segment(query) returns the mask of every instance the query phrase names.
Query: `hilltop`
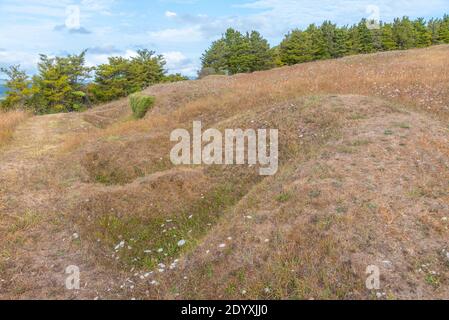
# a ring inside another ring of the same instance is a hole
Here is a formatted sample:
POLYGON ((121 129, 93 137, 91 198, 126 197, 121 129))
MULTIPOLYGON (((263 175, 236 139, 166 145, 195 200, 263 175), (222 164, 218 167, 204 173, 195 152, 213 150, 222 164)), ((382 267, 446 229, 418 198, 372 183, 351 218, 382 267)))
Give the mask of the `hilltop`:
POLYGON ((286 299, 362 299, 449 298, 449 220, 449 45, 421 49, 354 56, 232 76, 210 76, 201 80, 155 85, 142 92, 156 97, 155 107, 141 120, 132 120, 127 98, 102 105, 85 112, 31 117, 17 126, 11 141, 0 149, 0 241, 5 244, 0 254, 0 298, 94 298, 181 299, 185 298, 286 299), (271 177, 260 177, 256 166, 173 166, 170 160, 170 132, 177 128, 191 129, 193 120, 201 120, 207 128, 279 128, 279 172, 271 177), (70 265, 80 266, 82 287, 78 292, 64 289, 65 268, 70 265), (381 273, 381 290, 366 290, 366 268, 371 265, 379 266, 381 273))

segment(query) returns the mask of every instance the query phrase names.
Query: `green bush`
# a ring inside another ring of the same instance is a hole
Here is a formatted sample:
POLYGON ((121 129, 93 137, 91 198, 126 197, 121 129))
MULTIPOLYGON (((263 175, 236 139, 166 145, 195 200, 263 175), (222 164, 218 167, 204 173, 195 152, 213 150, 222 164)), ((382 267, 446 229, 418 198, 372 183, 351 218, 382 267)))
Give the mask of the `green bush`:
POLYGON ((146 96, 142 94, 138 93, 130 96, 130 103, 133 114, 136 119, 140 119, 144 117, 148 110, 153 106, 155 101, 155 97, 151 96, 146 96))

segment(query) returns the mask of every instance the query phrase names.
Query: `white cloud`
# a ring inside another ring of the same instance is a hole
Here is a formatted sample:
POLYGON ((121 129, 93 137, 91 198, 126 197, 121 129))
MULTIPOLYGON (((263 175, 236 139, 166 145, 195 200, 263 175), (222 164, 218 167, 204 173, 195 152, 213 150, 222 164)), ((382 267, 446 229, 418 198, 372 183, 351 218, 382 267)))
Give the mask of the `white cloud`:
POLYGON ((28 52, 23 51, 9 50, 3 49, 5 50, 0 50, 0 67, 7 67, 7 66, 20 64, 22 69, 29 71, 34 69, 39 60, 39 56, 36 54, 32 54, 28 52))
POLYGON ((287 28, 303 26, 313 23, 320 23, 326 20, 331 20, 339 24, 349 24, 356 23, 362 18, 367 18, 367 7, 371 5, 379 6, 380 12, 381 20, 390 21, 394 18, 406 15, 413 17, 432 15, 441 15, 447 10, 448 4, 448 0, 430 0, 426 1, 418 0, 331 0, 312 1, 290 0, 252 0, 240 5, 233 5, 236 7, 249 9, 253 9, 259 11, 243 19, 248 23, 254 25, 259 24, 262 32, 272 33, 282 31, 287 28))
POLYGON ((159 30, 157 31, 152 31, 148 32, 148 37, 149 35, 151 41, 165 43, 180 43, 185 42, 189 43, 203 40, 203 34, 200 29, 200 26, 193 26, 191 27, 183 28, 175 29, 177 28, 159 30))
POLYGON ((122 51, 120 51, 112 47, 107 47, 103 48, 93 48, 93 50, 89 52, 89 50, 87 51, 86 60, 86 65, 90 67, 97 66, 101 64, 105 64, 108 63, 108 58, 112 56, 120 56, 128 59, 137 56, 137 52, 135 50, 129 49, 122 51))
POLYGON ((176 17, 177 15, 177 13, 170 11, 166 11, 165 14, 165 16, 169 18, 176 17))
POLYGON ((180 73, 187 76, 191 77, 196 76, 199 66, 194 63, 193 60, 185 56, 182 52, 176 51, 167 52, 162 54, 167 62, 166 67, 170 73, 180 73))

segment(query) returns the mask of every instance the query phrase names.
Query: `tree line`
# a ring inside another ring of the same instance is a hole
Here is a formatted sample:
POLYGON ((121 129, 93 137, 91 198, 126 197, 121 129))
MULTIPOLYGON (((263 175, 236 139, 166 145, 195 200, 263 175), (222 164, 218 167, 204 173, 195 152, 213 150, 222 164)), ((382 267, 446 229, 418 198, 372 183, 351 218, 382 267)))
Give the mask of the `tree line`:
MULTIPOLYGON (((375 28, 370 28, 373 22, 362 19, 358 24, 340 27, 328 20, 319 25, 311 24, 305 30, 296 29, 288 33, 278 46, 273 47, 256 31, 242 33, 230 28, 206 50, 201 59, 201 69, 198 74, 199 78, 213 74, 233 74, 267 70, 275 67, 319 60, 343 57, 349 55, 426 47, 438 44, 449 43, 449 14, 442 18, 426 21, 421 18, 412 20, 407 17, 397 18, 391 23, 381 23, 375 28)), ((27 109, 39 114, 61 112, 81 111, 95 104, 106 102, 130 95, 156 83, 178 81, 188 79, 179 74, 167 75, 164 67, 166 63, 162 56, 145 49, 138 51, 136 56, 130 58, 110 57, 107 63, 94 67, 86 67, 86 50, 79 54, 62 57, 51 57, 41 54, 36 74, 30 78, 18 65, 0 69, 8 78, 6 84, 6 98, 1 101, 0 108, 8 110, 16 108, 27 109)))
POLYGON ((287 34, 279 45, 271 48, 266 40, 256 31, 244 34, 231 28, 226 31, 222 38, 212 43, 202 56, 202 68, 199 73, 199 77, 215 74, 232 74, 265 70, 278 66, 290 65, 312 61, 342 57, 350 55, 416 48, 421 48, 439 44, 449 43, 449 15, 445 15, 442 19, 433 19, 426 21, 422 18, 412 20, 408 17, 398 18, 391 23, 377 23, 363 19, 358 24, 340 27, 329 21, 325 21, 321 25, 311 24, 305 30, 295 29, 287 34))
POLYGON ((94 104, 111 101, 142 90, 149 86, 157 83, 178 81, 188 79, 179 74, 167 75, 164 68, 165 62, 163 56, 154 54, 156 53, 145 49, 138 51, 136 56, 131 58, 115 57, 108 58, 108 63, 93 67, 86 67, 85 50, 78 55, 70 55, 63 57, 49 57, 45 55, 40 55, 40 60, 37 67, 37 74, 31 77, 17 65, 0 69, 8 78, 5 84, 7 90, 5 99, 1 101, 0 108, 4 110, 19 109, 30 110, 38 114, 62 112, 82 111, 94 104))

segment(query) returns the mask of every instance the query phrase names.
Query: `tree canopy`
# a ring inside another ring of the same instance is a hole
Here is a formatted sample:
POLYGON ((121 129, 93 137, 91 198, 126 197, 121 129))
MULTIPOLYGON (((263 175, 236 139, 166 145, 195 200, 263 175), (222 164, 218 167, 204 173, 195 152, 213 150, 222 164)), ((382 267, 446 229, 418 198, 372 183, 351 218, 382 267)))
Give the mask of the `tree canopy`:
MULTIPOLYGON (((247 32, 245 35, 231 28, 229 28, 222 37, 222 38, 212 43, 211 47, 204 53, 201 59, 202 65, 202 69, 206 69, 212 70, 216 74, 232 74, 267 70, 275 66, 274 58, 268 42, 257 31, 247 32)), ((202 70, 200 74, 204 71, 202 70)))
POLYGON ((128 59, 121 57, 109 57, 108 63, 93 67, 87 67, 85 59, 86 50, 77 55, 69 55, 65 57, 49 57, 45 55, 40 55, 40 60, 37 67, 37 74, 30 78, 18 65, 0 69, 8 78, 5 85, 7 88, 6 97, 1 103, 0 108, 9 110, 15 108, 27 109, 39 114, 61 112, 81 111, 96 103, 106 102, 138 92, 151 85, 162 82, 172 82, 188 79, 179 74, 166 76, 165 61, 162 55, 156 55, 154 51, 144 50, 139 50, 136 56, 128 59))

